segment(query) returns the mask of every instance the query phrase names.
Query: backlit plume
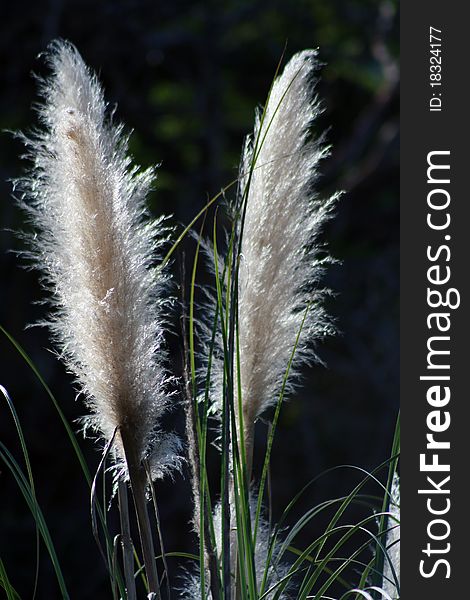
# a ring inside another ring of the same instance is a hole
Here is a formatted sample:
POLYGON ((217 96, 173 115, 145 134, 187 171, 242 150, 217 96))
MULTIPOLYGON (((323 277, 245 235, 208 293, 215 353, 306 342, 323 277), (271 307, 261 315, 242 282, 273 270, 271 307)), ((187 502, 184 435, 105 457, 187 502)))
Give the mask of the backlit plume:
POLYGON ((44 274, 44 282, 52 294, 53 311, 49 322, 66 365, 74 375, 91 413, 86 419, 86 424, 108 443, 116 432, 114 448, 117 462, 125 472, 125 456, 130 451, 136 460, 148 459, 154 478, 178 464, 176 437, 159 431, 159 419, 168 405, 167 376, 164 366, 164 318, 169 300, 165 292, 167 277, 157 266, 155 252, 166 240, 167 232, 161 221, 151 221, 146 214, 145 199, 154 179, 153 170, 138 172, 127 155, 127 139, 122 133, 122 127, 112 123, 98 80, 89 70, 72 44, 59 42, 52 45, 47 56, 53 74, 42 84, 43 103, 39 108, 42 129, 24 140, 34 165, 27 178, 19 182, 22 193, 21 205, 29 214, 36 233, 29 256, 44 274))

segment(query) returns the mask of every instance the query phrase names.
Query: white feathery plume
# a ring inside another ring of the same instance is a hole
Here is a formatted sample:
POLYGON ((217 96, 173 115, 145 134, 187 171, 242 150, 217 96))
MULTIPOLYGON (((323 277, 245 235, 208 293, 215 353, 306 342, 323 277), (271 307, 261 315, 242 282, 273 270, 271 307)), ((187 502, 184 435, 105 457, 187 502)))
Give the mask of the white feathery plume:
POLYGON ((320 111, 318 100, 313 96, 314 74, 318 66, 315 51, 307 50, 294 55, 273 85, 263 120, 258 113, 252 140, 247 143, 243 160, 243 183, 240 194, 247 194, 247 203, 241 248, 238 297, 241 383, 245 420, 249 423, 277 401, 284 376, 306 308, 311 305, 303 327, 290 378, 291 384, 301 363, 314 357, 311 344, 332 331, 321 304, 325 291, 318 288, 326 258, 319 258, 319 249, 315 244, 319 231, 329 216, 336 196, 326 200, 317 198, 313 189, 319 162, 328 153, 319 140, 309 139, 309 128, 320 111), (246 187, 252 162, 254 167, 247 192, 246 187))
MULTIPOLYGON (((257 585, 261 586, 268 561, 269 552, 272 540, 272 531, 265 519, 260 515, 254 551, 254 563, 257 585)), ((264 597, 268 600, 272 600, 278 591, 276 584, 285 578, 289 571, 289 565, 280 561, 279 548, 275 546, 269 559, 268 572, 264 591, 274 588, 271 592, 264 597)), ((184 578, 184 587, 183 600, 191 600, 201 597, 201 586, 200 575, 197 571, 193 573, 187 573, 184 578)), ((222 532, 223 528, 221 503, 214 508, 213 517, 213 522, 217 553, 220 559, 222 551, 222 532)), ((257 506, 257 497, 250 491, 249 503, 253 529, 255 525, 255 517, 257 506)), ((278 600, 286 600, 291 597, 291 587, 289 583, 280 595, 278 600)), ((231 556, 236 555, 237 549, 237 542, 236 538, 231 537, 231 556)), ((231 523, 236 521, 235 507, 231 504, 231 523)), ((212 600, 212 594, 208 588, 207 593, 207 599, 212 600)), ((283 543, 279 541, 279 546, 283 543)))
MULTIPOLYGON (((250 474, 254 423, 259 415, 278 400, 286 370, 305 315, 305 319, 292 365, 286 392, 291 391, 302 364, 316 359, 314 344, 334 330, 321 304, 327 291, 319 286, 326 262, 332 262, 317 241, 320 230, 330 216, 338 194, 326 199, 318 198, 314 189, 319 163, 329 152, 321 140, 310 135, 310 125, 322 110, 314 93, 318 63, 316 50, 304 50, 293 57, 273 84, 264 113, 257 113, 253 136, 247 139, 240 169, 239 206, 246 200, 246 210, 242 233, 238 286, 238 305, 241 385, 246 452, 250 474)), ((223 394, 218 389, 213 399, 220 413, 223 394)), ((214 380, 222 381, 222 364, 214 368, 214 380)))
MULTIPOLYGON (((247 484, 251 477, 255 422, 263 411, 277 402, 298 335, 301 329, 286 392, 292 390, 302 364, 316 359, 314 348, 316 342, 334 330, 321 304, 328 291, 321 288, 320 283, 325 264, 331 261, 317 241, 320 230, 330 216, 338 195, 324 199, 318 198, 314 189, 319 163, 328 153, 322 139, 310 136, 310 126, 321 110, 318 100, 314 95, 315 73, 318 67, 316 51, 306 50, 295 55, 274 82, 264 112, 257 112, 253 135, 247 139, 240 167, 238 202, 233 212, 239 210, 238 233, 241 240, 238 276, 238 333, 243 419, 243 433, 238 423, 238 440, 245 448, 247 484)), ((222 414, 224 370, 223 350, 216 334, 211 374, 213 407, 218 414, 222 414)), ((264 565, 269 538, 265 527, 261 526, 255 550, 256 571, 264 565)), ((230 570, 235 573, 237 556, 236 530, 230 531, 230 570)), ((230 522, 234 523, 235 490, 233 479, 229 494, 230 522)), ((201 330, 209 349, 211 328, 203 323, 201 330)), ((214 520, 222 527, 220 506, 214 520)), ((196 597, 198 584, 195 579, 191 593, 196 597)), ((234 385, 235 407, 238 405, 236 380, 234 385)), ((219 275, 224 271, 223 264, 218 264, 219 275)), ((257 513, 254 506, 250 513, 257 513)))
POLYGON ((117 430, 114 448, 121 475, 126 475, 126 455, 131 453, 137 462, 148 459, 154 478, 179 465, 177 438, 170 434, 163 434, 158 427, 159 418, 168 406, 168 376, 164 368, 165 352, 163 348, 164 316, 168 301, 164 293, 167 276, 155 266, 155 251, 166 239, 167 233, 161 220, 151 221, 146 217, 145 199, 155 177, 152 169, 138 173, 127 155, 127 137, 123 136, 122 126, 112 124, 98 79, 87 67, 73 45, 60 41, 52 44, 47 59, 52 71, 51 77, 42 82, 43 105, 38 108, 43 128, 24 140, 34 165, 28 177, 19 182, 23 194, 21 204, 28 213, 36 231, 29 256, 44 274, 44 283, 52 292, 53 313, 49 323, 67 367, 75 376, 91 415, 85 418, 86 427, 92 427, 105 442, 109 442, 117 430))
POLYGON ((398 582, 400 582, 400 480, 398 474, 394 472, 390 496, 389 511, 390 515, 387 520, 387 527, 388 531, 386 541, 386 547, 390 561, 384 556, 383 589, 388 596, 393 600, 399 600, 399 596, 390 562, 392 563, 398 582))

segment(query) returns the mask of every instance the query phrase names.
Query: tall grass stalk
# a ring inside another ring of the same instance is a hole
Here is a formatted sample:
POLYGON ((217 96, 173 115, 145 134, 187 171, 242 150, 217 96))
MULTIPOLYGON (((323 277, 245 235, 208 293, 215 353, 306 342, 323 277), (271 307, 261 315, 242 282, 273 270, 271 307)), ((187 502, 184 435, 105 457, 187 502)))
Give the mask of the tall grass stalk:
MULTIPOLYGON (((215 225, 213 237, 215 281, 217 297, 216 306, 220 329, 219 370, 212 398, 221 420, 222 468, 221 526, 224 588, 225 597, 240 599, 248 588, 250 597, 256 596, 259 582, 254 556, 260 520, 262 494, 255 503, 255 517, 252 521, 251 485, 255 423, 263 411, 275 404, 281 390, 281 398, 291 390, 301 364, 315 358, 314 344, 333 330, 320 302, 327 292, 319 286, 326 258, 319 258, 320 248, 317 239, 321 228, 330 215, 337 196, 325 200, 315 197, 313 188, 319 162, 328 152, 321 140, 310 138, 309 128, 320 109, 313 92, 317 65, 315 51, 306 51, 295 56, 272 85, 264 110, 257 114, 254 133, 247 139, 241 164, 237 200, 232 209, 234 219, 222 275, 220 271, 215 225), (227 459, 230 455, 232 463, 230 478, 227 459), (285 377, 287 364, 290 377, 285 377)), ((267 473, 263 469, 262 488, 267 473)))
POLYGON ((127 139, 106 113, 106 106, 99 83, 71 44, 59 42, 53 44, 47 56, 53 75, 41 84, 44 104, 38 109, 43 129, 24 139, 34 166, 29 175, 17 184, 22 194, 20 204, 30 217, 36 231, 28 256, 43 273, 43 281, 52 292, 53 311, 49 324, 66 365, 74 375, 90 412, 83 422, 107 443, 116 432, 113 450, 118 478, 129 479, 132 489, 141 544, 150 591, 160 597, 152 531, 146 501, 147 477, 142 461, 149 462, 152 478, 159 477, 179 465, 177 438, 159 429, 158 422, 169 403, 168 378, 164 365, 164 315, 169 303, 165 288, 168 275, 155 265, 157 250, 168 237, 161 220, 152 222, 147 218, 144 202, 153 180, 153 170, 139 173, 127 156, 127 139))
POLYGON ((255 422, 265 409, 275 404, 306 305, 312 305, 302 332, 292 366, 287 391, 291 391, 301 364, 315 359, 314 348, 316 342, 331 333, 333 329, 322 307, 322 300, 327 292, 321 288, 320 279, 328 258, 319 258, 321 250, 317 238, 322 227, 331 214, 336 198, 319 199, 314 189, 319 163, 328 153, 328 148, 322 146, 322 138, 312 138, 309 133, 313 121, 321 109, 314 92, 317 66, 316 51, 305 51, 294 56, 272 86, 264 111, 257 116, 254 133, 246 142, 241 166, 239 242, 238 263, 234 278, 237 288, 237 306, 239 325, 239 363, 242 415, 238 416, 239 430, 243 432, 248 482, 251 478, 255 422), (239 424, 243 416, 243 429, 239 424))

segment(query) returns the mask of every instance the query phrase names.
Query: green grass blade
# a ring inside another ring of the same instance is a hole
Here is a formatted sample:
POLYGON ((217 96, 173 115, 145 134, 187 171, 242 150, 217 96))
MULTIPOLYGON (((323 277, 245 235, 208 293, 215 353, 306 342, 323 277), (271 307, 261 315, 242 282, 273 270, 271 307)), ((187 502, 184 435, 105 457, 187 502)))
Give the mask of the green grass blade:
MULTIPOLYGON (((398 415, 395 428, 394 435, 392 442, 391 456, 388 471, 386 488, 383 496, 382 509, 383 516, 379 519, 378 538, 383 542, 386 538, 386 531, 388 518, 386 514, 390 503, 392 482, 394 474, 397 470, 400 451, 400 415, 398 415)), ((379 588, 383 584, 381 574, 384 570, 384 556, 377 545, 375 550, 374 573, 372 580, 373 585, 379 588)), ((365 585, 369 573, 366 569, 360 582, 365 585)), ((399 582, 395 576, 397 588, 399 591, 399 582)))
MULTIPOLYGON (((72 446, 88 485, 91 489, 92 481, 92 477, 87 465, 83 454, 77 440, 76 436, 66 418, 57 400, 36 366, 26 351, 4 327, 0 324, 0 332, 2 332, 22 358, 31 370, 41 385, 52 402, 66 431, 67 435, 72 446)), ((97 511, 105 533, 108 553, 112 553, 113 541, 106 524, 105 514, 103 509, 97 501, 96 503, 97 511)), ((119 588, 123 598, 125 593, 125 588, 122 575, 118 569, 117 577, 119 588)))
POLYGON ((11 472, 15 479, 25 499, 32 514, 35 519, 42 537, 50 556, 56 575, 63 598, 68 600, 69 596, 56 551, 47 525, 40 507, 32 491, 28 480, 23 473, 19 465, 4 444, 0 440, 0 457, 11 472))
POLYGON ((8 600, 21 600, 20 596, 13 587, 8 577, 6 569, 3 562, 0 557, 0 586, 5 592, 8 600))
MULTIPOLYGON (((6 389, 0 384, 0 391, 4 397, 7 403, 13 418, 25 461, 31 492, 34 499, 36 499, 36 494, 32 470, 28 451, 24 435, 16 409, 6 389)), ((34 584, 32 599, 36 597, 39 575, 39 555, 40 557, 39 531, 36 518, 35 519, 36 541, 36 562, 34 584)))
MULTIPOLYGON (((222 531, 222 563, 223 573, 222 577, 224 600, 231 600, 231 571, 230 538, 231 528, 230 524, 229 479, 230 433, 229 429, 230 405, 228 398, 231 382, 227 334, 227 322, 224 316, 223 298, 219 270, 219 262, 217 244, 216 217, 215 216, 213 230, 213 245, 217 301, 222 336, 224 361, 222 416, 222 450, 221 473, 221 509, 222 531)), ((228 265, 228 279, 231 275, 230 268, 228 265)))
MULTIPOLYGON (((379 485, 382 489, 385 489, 383 485, 374 475, 390 463, 388 459, 370 473, 358 467, 350 466, 336 467, 327 471, 330 472, 342 468, 351 468, 366 475, 346 497, 326 501, 315 507, 306 513, 291 529, 283 542, 279 551, 276 556, 276 562, 279 562, 289 546, 291 546, 294 538, 299 532, 315 515, 328 508, 338 504, 339 506, 329 523, 325 532, 318 539, 314 541, 299 559, 292 565, 291 570, 298 569, 311 553, 315 550, 314 560, 319 561, 319 555, 327 540, 339 530, 336 525, 350 504, 362 498, 359 494, 362 487, 369 481, 373 481, 379 485)), ((282 518, 278 524, 276 533, 272 536, 272 540, 270 546, 270 556, 273 552, 272 549, 277 539, 282 522, 282 518)), ((367 519, 372 519, 374 523, 381 516, 375 514, 367 519)), ((279 593, 273 598, 278 598, 283 589, 280 585, 279 593)), ((327 563, 323 563, 321 568, 323 569, 327 563)), ((291 507, 292 503, 288 506, 291 507)))
POLYGON ((0 325, 0 330, 7 338, 21 356, 32 371, 51 400, 60 418, 79 461, 80 465, 90 487, 92 483, 92 478, 82 452, 77 441, 76 437, 54 395, 30 357, 18 342, 0 325))
MULTIPOLYGON (((370 530, 364 527, 370 522, 375 523, 376 515, 372 514, 355 525, 343 525, 330 530, 321 536, 323 539, 318 548, 323 548, 325 541, 335 534, 340 533, 344 530, 347 532, 338 540, 331 549, 319 563, 313 574, 308 578, 308 572, 299 591, 298 600, 306 600, 312 589, 325 567, 343 545, 356 533, 360 531, 366 533, 366 535, 377 541, 377 538, 370 530)), ((360 548, 337 569, 330 576, 315 595, 314 598, 319 600, 341 573, 351 563, 351 559, 362 552, 371 545, 368 539, 360 548)), ((317 553, 316 561, 320 560, 317 553)))
POLYGON ((228 184, 219 192, 209 200, 206 204, 196 215, 191 221, 184 229, 170 249, 166 255, 163 260, 160 268, 164 268, 177 248, 181 242, 201 216, 205 214, 209 207, 216 202, 219 198, 224 196, 227 190, 229 189, 238 182, 238 178, 233 180, 228 184))

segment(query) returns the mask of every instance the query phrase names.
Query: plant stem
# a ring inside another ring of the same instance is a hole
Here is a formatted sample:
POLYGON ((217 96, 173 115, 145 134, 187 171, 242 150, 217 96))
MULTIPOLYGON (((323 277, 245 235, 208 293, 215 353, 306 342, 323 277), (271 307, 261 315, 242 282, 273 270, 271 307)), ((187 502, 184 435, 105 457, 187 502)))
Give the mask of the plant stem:
POLYGON ((210 517, 203 487, 201 486, 200 467, 200 458, 197 444, 195 439, 196 435, 196 418, 194 402, 191 397, 190 392, 186 385, 187 397, 185 405, 186 419, 186 430, 188 440, 192 440, 189 444, 189 455, 192 473, 193 491, 195 510, 194 522, 197 527, 199 523, 198 515, 201 509, 201 500, 203 503, 203 508, 205 516, 204 521, 204 532, 199 531, 200 538, 204 535, 205 558, 206 566, 210 575, 210 587, 213 600, 220 600, 218 565, 216 552, 213 546, 210 533, 209 522, 210 517))
POLYGON ((160 588, 156 566, 154 545, 151 530, 150 520, 147 509, 145 492, 146 488, 146 478, 145 469, 136 456, 133 442, 129 443, 130 435, 121 429, 121 433, 131 485, 133 495, 142 550, 144 564, 149 586, 149 591, 154 593, 157 600, 161 600, 160 588))
POLYGON ((244 444, 245 460, 245 469, 246 485, 249 490, 252 475, 253 461, 254 444, 255 424, 253 418, 247 415, 245 415, 243 426, 243 440, 240 441, 240 448, 242 443, 244 444))
POLYGON ((182 338, 183 342, 183 370, 184 388, 186 399, 184 406, 185 412, 185 425, 188 444, 188 453, 191 470, 191 478, 194 507, 194 514, 193 521, 199 535, 200 543, 204 540, 205 562, 205 567, 209 572, 212 600, 221 600, 219 568, 216 551, 210 533, 209 521, 212 517, 209 510, 208 502, 206 501, 204 485, 201 481, 201 457, 199 447, 199 443, 201 432, 198 424, 197 401, 195 397, 196 391, 192 376, 189 358, 189 352, 186 325, 187 319, 185 293, 185 259, 183 253, 180 265, 181 269, 182 338), (203 532, 200 531, 201 512, 201 502, 203 503, 204 517, 203 532))
MULTIPOLYGON (((255 425, 252 418, 251 419, 245 415, 243 423, 243 436, 242 431, 241 422, 238 423, 239 450, 242 458, 244 453, 245 462, 241 474, 245 476, 245 481, 239 483, 239 493, 244 493, 243 490, 247 490, 249 495, 253 461, 254 439, 255 425), (242 455, 242 443, 244 451, 242 455)), ((238 554, 240 550, 237 543, 233 558, 233 570, 235 574, 236 581, 235 588, 235 600, 242 600, 242 590, 241 579, 238 575, 237 566, 238 554)), ((234 482, 232 476, 232 501, 234 507, 236 501, 235 497, 234 482)))
POLYGON ((134 565, 133 554, 133 546, 131 538, 130 529, 129 508, 128 504, 127 485, 124 481, 119 480, 118 485, 118 492, 119 508, 122 540, 123 562, 127 596, 127 600, 136 600, 136 590, 133 566, 134 565))

